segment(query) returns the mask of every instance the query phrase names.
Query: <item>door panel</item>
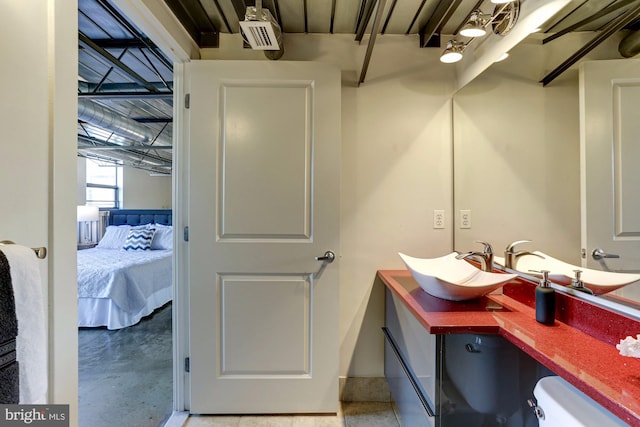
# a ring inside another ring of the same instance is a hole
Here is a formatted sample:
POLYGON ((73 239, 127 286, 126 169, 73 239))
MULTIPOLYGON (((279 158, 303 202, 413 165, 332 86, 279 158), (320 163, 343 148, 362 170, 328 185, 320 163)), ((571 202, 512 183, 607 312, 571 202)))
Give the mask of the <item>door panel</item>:
MULTIPOLYGON (((637 142, 637 137, 640 133, 640 122, 637 115, 640 110, 640 60, 625 59, 604 61, 589 61, 582 64, 580 71, 581 153, 582 235, 582 247, 586 256, 585 265, 590 268, 635 273, 640 271, 640 174, 640 146, 637 142), (593 259, 592 252, 598 247, 606 253, 619 255, 619 258, 593 259)), ((616 293, 631 298, 640 298, 640 285, 634 284, 621 289, 616 293)))
POLYGON ((221 89, 221 119, 223 124, 221 142, 222 154, 220 158, 222 175, 219 205, 220 209, 220 237, 227 239, 239 238, 254 239, 274 238, 279 239, 309 239, 311 215, 311 139, 311 103, 313 94, 310 82, 297 83, 259 82, 223 82, 221 89), (274 108, 274 99, 278 99, 278 108, 274 108))
POLYGON ((220 337, 221 341, 220 373, 221 377, 239 376, 243 375, 247 377, 272 376, 292 377, 309 376, 310 358, 310 317, 311 289, 309 277, 289 277, 259 276, 247 277, 227 275, 221 277, 220 306, 222 320, 220 337))
POLYGON ((336 412, 338 405, 338 261, 331 264, 314 260, 327 250, 339 250, 340 73, 336 68, 319 63, 251 61, 195 61, 187 65, 185 82, 191 105, 187 112, 188 125, 190 321, 190 409, 192 413, 267 413, 336 412))

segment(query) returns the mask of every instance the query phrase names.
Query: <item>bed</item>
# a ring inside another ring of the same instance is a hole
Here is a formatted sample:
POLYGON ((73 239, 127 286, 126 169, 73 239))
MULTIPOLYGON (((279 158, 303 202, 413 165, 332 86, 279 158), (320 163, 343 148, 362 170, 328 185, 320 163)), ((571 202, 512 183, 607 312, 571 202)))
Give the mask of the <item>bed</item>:
POLYGON ((103 237, 95 248, 78 250, 78 327, 106 327, 110 329, 119 329, 133 325, 172 299, 172 246, 173 238, 171 210, 108 210, 108 223, 103 237))

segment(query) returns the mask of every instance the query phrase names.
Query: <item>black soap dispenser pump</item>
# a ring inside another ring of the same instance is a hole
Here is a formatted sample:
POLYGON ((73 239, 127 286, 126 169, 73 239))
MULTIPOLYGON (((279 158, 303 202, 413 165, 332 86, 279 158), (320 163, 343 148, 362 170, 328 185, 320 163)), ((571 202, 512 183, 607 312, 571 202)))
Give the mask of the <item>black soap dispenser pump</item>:
POLYGON ((569 288, 585 293, 592 295, 593 295, 593 291, 590 289, 584 286, 584 282, 581 279, 581 275, 582 271, 580 270, 574 270, 575 276, 574 280, 572 280, 572 282, 569 288))
POLYGON ((535 290, 536 312, 536 320, 540 323, 547 325, 553 325, 555 320, 555 290, 551 287, 548 279, 549 271, 545 270, 540 271, 543 276, 535 290))

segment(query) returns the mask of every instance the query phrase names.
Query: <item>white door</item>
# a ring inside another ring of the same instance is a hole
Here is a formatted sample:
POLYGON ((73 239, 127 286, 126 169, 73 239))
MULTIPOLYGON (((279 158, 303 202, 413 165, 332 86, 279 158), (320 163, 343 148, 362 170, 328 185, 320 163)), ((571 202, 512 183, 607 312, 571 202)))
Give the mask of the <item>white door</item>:
POLYGON ((190 381, 190 412, 195 413, 277 413, 336 412, 338 405, 338 260, 332 263, 314 259, 328 251, 339 252, 340 74, 338 69, 326 64, 302 62, 236 61, 194 61, 186 67, 186 92, 190 94, 190 107, 187 112, 189 135, 190 381))
MULTIPOLYGON (((582 247, 586 258, 586 266, 590 268, 637 273, 640 269, 640 60, 624 59, 623 60, 591 61, 582 63, 580 73, 581 153, 582 231, 582 247), (594 249, 620 258, 609 257, 596 260, 593 256, 594 249)), ((620 295, 633 298, 640 297, 640 285, 635 284, 618 291, 620 295)))

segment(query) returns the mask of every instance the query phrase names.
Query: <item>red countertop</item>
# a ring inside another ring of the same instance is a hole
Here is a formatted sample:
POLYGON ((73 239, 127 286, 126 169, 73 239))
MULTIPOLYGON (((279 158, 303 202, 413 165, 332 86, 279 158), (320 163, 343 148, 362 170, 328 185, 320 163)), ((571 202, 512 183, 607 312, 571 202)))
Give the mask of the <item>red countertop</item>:
POLYGON ((504 294, 493 294, 477 300, 458 302, 447 301, 431 296, 421 289, 408 270, 380 270, 377 275, 389 289, 393 291, 428 331, 435 334, 476 333, 493 333, 501 335, 542 364, 572 384, 623 420, 633 426, 640 426, 640 359, 621 356, 614 345, 628 335, 635 336, 640 333, 640 321, 606 310, 564 294, 558 293, 556 321, 552 327, 536 323, 532 297, 536 285, 518 278, 504 286, 504 294))

